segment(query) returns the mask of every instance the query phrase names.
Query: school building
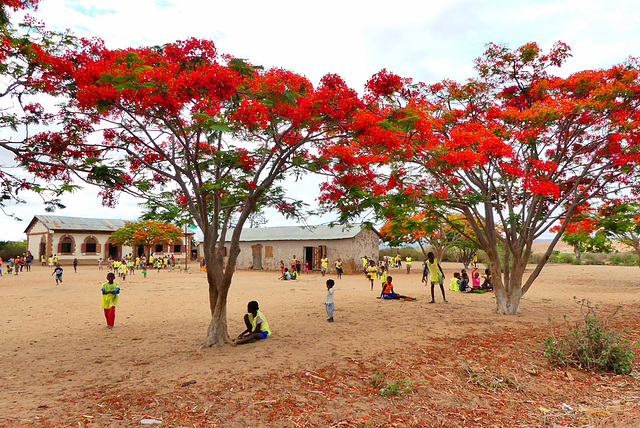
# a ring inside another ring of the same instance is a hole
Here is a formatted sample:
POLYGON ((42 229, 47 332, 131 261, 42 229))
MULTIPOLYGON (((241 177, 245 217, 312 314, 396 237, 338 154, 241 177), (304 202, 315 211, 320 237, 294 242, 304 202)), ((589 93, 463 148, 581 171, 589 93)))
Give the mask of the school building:
MULTIPOLYGON (((374 229, 363 228, 359 223, 349 226, 337 226, 331 227, 324 225, 306 227, 302 226, 251 228, 243 229, 240 239, 240 252, 237 263, 237 269, 271 270, 280 271, 280 261, 284 262, 286 267, 291 267, 293 256, 302 261, 302 271, 306 261, 310 270, 320 270, 320 259, 326 256, 329 260, 329 271, 335 271, 335 262, 339 257, 343 262, 344 273, 353 273, 362 270, 362 257, 366 256, 378 260, 380 234, 374 229)), ((203 247, 201 242, 198 246, 198 256, 203 258, 203 247)), ((228 253, 229 243, 227 242, 224 249, 225 259, 228 253)))
MULTIPOLYGON (((119 260, 124 256, 130 254, 139 255, 146 254, 142 246, 135 248, 127 246, 116 245, 110 236, 114 231, 125 226, 126 221, 117 219, 103 219, 40 215, 35 215, 25 230, 27 237, 27 248, 38 262, 43 254, 46 258, 57 255, 59 264, 70 264, 76 257, 80 263, 96 263, 101 256, 105 261, 110 257, 119 260)), ((189 252, 191 232, 188 232, 171 245, 157 245, 150 251, 157 256, 173 254, 175 258, 183 260, 189 252)))

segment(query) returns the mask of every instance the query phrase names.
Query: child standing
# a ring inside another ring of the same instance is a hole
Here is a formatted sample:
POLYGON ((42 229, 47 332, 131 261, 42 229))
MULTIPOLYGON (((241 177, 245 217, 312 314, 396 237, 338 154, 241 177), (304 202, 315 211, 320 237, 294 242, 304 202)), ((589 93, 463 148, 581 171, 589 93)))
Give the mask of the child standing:
POLYGON ((52 274, 52 277, 55 273, 56 285, 57 285, 60 283, 62 283, 62 278, 63 270, 60 266, 60 264, 56 264, 56 268, 54 270, 52 274))
POLYGON ((327 321, 330 322, 334 322, 334 311, 335 307, 334 302, 334 290, 333 288, 335 283, 333 279, 326 280, 327 291, 325 301, 325 307, 328 318, 327 321))
POLYGON ((113 328, 115 320, 115 309, 118 299, 120 291, 119 284, 115 282, 115 274, 111 272, 107 274, 107 282, 102 284, 102 298, 101 307, 104 311, 107 324, 107 328, 113 328))
POLYGON ((371 260, 369 265, 366 270, 368 279, 369 279, 370 283, 370 288, 372 292, 374 288, 374 280, 378 279, 378 269, 373 260, 371 260))
POLYGON ((343 268, 343 263, 339 257, 335 264, 336 268, 337 275, 338 279, 340 279, 342 278, 343 268))
POLYGON ((73 264, 74 272, 77 273, 77 270, 78 262, 77 258, 74 258, 73 264))
POLYGON ((438 260, 432 251, 427 254, 427 259, 425 262, 425 269, 423 272, 423 276, 422 281, 427 283, 427 278, 431 284, 431 295, 432 299, 429 303, 435 303, 434 290, 435 284, 439 284, 442 294, 444 303, 448 303, 445 296, 445 290, 443 285, 445 277, 444 273, 438 260))

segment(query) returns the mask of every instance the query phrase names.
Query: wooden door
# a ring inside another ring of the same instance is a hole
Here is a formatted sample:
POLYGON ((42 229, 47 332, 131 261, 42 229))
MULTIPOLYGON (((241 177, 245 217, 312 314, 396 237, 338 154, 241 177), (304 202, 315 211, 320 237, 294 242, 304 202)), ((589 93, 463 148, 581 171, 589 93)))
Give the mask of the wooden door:
POLYGON ((262 268, 262 245, 258 244, 259 245, 253 245, 252 248, 253 266, 253 270, 261 270, 262 268))

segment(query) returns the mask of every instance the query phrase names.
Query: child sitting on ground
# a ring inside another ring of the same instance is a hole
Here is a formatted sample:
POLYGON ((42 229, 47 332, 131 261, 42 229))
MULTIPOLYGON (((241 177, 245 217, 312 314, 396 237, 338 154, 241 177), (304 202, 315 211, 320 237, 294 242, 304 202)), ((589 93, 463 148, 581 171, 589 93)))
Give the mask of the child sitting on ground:
POLYGON ((484 280, 481 286, 480 287, 481 290, 493 290, 493 286, 492 285, 490 269, 486 269, 485 272, 484 280))
POLYGON ((415 298, 398 294, 394 291, 392 283, 392 277, 388 276, 386 282, 382 284, 382 289, 381 294, 379 298, 382 299, 398 299, 415 300, 415 298))
POLYGON ((288 268, 284 268, 282 275, 277 279, 280 280, 289 280, 291 279, 291 275, 289 272, 288 268))
POLYGON ((453 277, 450 281, 450 290, 453 291, 460 291, 460 283, 461 277, 459 272, 455 272, 453 277))
POLYGON ((459 291, 462 292, 466 292, 470 291, 469 280, 469 279, 468 275, 465 270, 463 270, 461 275, 461 279, 459 285, 459 291))
POLYGON ((266 339, 271 334, 268 323, 264 315, 259 310, 259 306, 257 301, 249 301, 247 309, 247 313, 244 317, 244 321, 246 326, 246 330, 242 332, 232 344, 234 346, 241 344, 248 343, 257 340, 266 339))
POLYGON ((476 268, 475 267, 472 271, 472 286, 471 290, 480 289, 480 283, 481 285, 480 279, 480 275, 476 268))

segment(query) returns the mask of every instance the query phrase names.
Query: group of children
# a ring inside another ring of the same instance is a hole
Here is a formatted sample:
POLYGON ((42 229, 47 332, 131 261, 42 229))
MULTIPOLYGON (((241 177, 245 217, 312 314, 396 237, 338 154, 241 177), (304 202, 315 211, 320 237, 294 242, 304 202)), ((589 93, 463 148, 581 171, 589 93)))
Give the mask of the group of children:
MULTIPOLYGON (((271 333, 266 317, 260 311, 257 301, 250 301, 244 319, 246 329, 231 343, 235 345, 266 339, 271 333)), ((366 269, 367 275, 373 290, 373 280, 380 277, 382 289, 379 298, 385 300, 415 300, 415 298, 396 293, 393 287, 393 278, 387 275, 388 268, 383 265, 378 266, 375 262, 369 261, 366 269)), ((490 270, 486 268, 483 284, 475 267, 472 272, 472 283, 469 287, 469 280, 466 270, 456 272, 450 282, 450 289, 454 291, 469 292, 492 290, 490 270)), ((106 282, 102 284, 102 300, 101 307, 104 311, 108 329, 113 327, 115 320, 115 310, 120 291, 119 284, 115 282, 115 274, 109 271, 106 282)), ((433 254, 429 253, 423 269, 423 282, 430 281, 432 300, 428 303, 434 303, 434 287, 436 283, 440 285, 444 301, 447 302, 443 285, 445 276, 440 264, 433 254)), ((327 315, 327 322, 334 322, 334 287, 336 282, 332 279, 327 279, 326 284, 325 308, 327 315)), ((292 273, 282 263, 282 275, 279 279, 288 280, 297 278, 297 269, 292 269, 292 273)))
POLYGON ((455 272, 454 275, 450 282, 450 290, 466 293, 470 293, 474 292, 479 293, 484 293, 489 291, 493 291, 493 288, 490 269, 485 269, 485 274, 481 277, 477 268, 473 268, 471 275, 471 284, 465 268, 460 271, 462 272, 455 272))
POLYGON ((297 270, 293 269, 292 268, 291 273, 288 268, 282 267, 281 271, 282 275, 277 279, 282 280, 297 280, 298 278, 298 274, 297 270))
MULTIPOLYGON (((12 257, 7 260, 6 269, 7 274, 13 274, 17 275, 24 270, 28 272, 31 270, 31 265, 33 258, 30 252, 28 250, 27 253, 20 256, 12 257)), ((2 265, 3 261, 0 256, 0 276, 2 276, 2 265)))

